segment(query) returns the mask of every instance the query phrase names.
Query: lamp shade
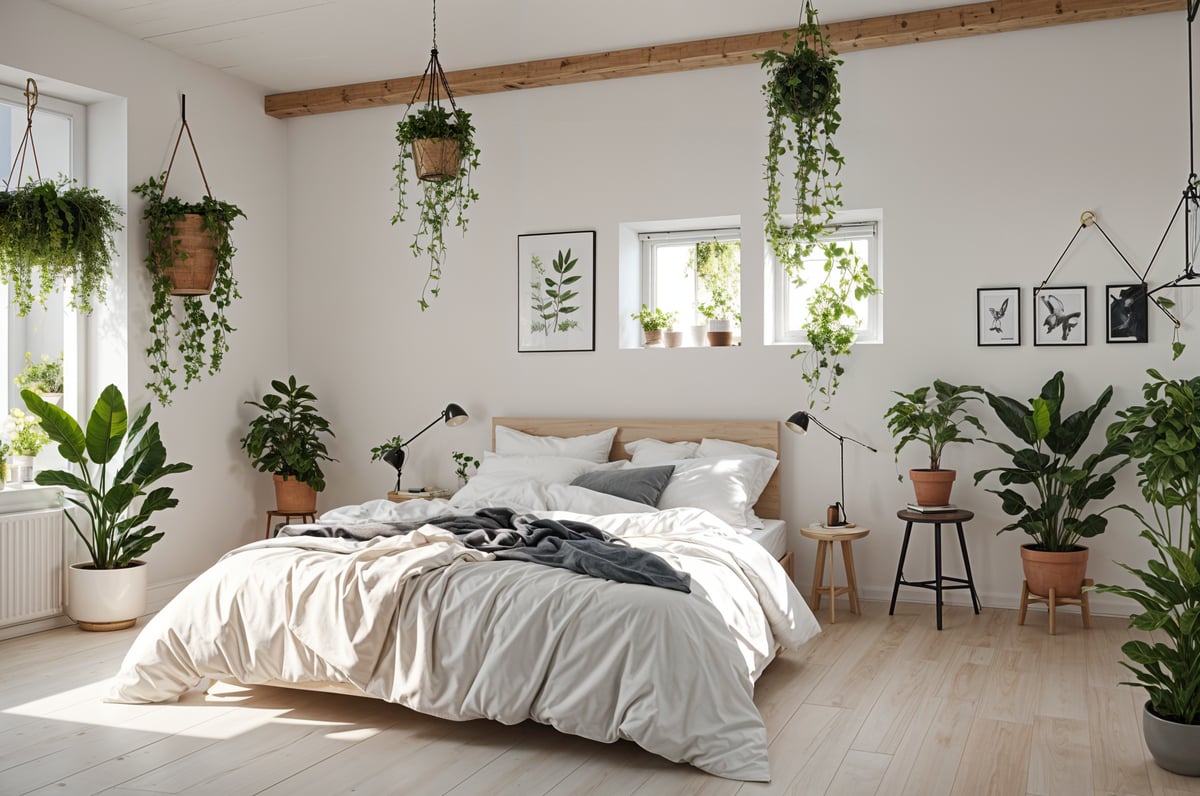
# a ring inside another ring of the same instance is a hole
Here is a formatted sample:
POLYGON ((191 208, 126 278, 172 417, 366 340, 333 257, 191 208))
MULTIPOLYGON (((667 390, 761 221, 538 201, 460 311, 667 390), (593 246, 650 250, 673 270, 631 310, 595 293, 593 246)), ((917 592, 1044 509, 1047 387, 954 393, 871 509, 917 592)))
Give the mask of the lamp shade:
POLYGON ((403 447, 397 447, 392 449, 383 455, 383 460, 399 472, 403 467, 406 456, 406 453, 403 447))
POLYGON ((786 425, 791 431, 802 435, 807 433, 810 417, 809 413, 805 411, 797 411, 790 416, 786 421, 786 425))
POLYGON ((456 403, 449 403, 442 414, 445 421, 448 426, 457 426, 463 424, 469 419, 469 415, 461 406, 456 403))

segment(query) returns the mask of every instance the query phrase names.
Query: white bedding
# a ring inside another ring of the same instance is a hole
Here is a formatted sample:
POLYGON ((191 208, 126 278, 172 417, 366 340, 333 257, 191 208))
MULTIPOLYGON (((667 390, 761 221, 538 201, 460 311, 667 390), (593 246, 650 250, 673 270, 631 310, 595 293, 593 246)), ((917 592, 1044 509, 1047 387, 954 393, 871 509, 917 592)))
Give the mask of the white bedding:
POLYGON ((787 551, 786 523, 782 520, 776 519, 762 519, 764 527, 760 529, 748 529, 747 533, 750 538, 762 546, 777 560, 783 556, 787 551))
MULTIPOLYGON (((461 545, 454 535, 430 525, 409 534, 357 543, 336 539, 296 537, 259 541, 234 551, 191 584, 148 624, 131 648, 114 683, 111 700, 151 703, 174 698, 208 678, 254 683, 347 683, 367 694, 450 720, 489 718, 509 724, 532 719, 596 741, 629 738, 650 751, 724 777, 755 781, 770 780, 765 728, 752 699, 754 682, 779 646, 797 647, 820 631, 816 621, 782 569, 764 548, 701 509, 595 515, 540 510, 541 516, 584 520, 657 555, 692 576, 692 594, 607 581, 522 562, 498 561, 461 545)), ((446 512, 446 501, 374 502, 325 514, 323 522, 411 520, 446 512)), ((571 508, 597 500, 568 491, 557 496, 571 508)), ((524 496, 535 503, 548 497, 534 489, 524 496)))

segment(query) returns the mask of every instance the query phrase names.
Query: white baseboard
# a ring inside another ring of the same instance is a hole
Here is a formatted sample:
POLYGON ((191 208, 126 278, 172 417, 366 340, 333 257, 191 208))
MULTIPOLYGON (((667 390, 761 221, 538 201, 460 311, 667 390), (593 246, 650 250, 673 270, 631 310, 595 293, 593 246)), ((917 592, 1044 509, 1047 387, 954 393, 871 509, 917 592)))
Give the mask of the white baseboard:
MULTIPOLYGON (((1089 600, 1092 614, 1105 616, 1128 617, 1139 610, 1135 602, 1113 595, 1093 593, 1089 600)), ((1020 595, 1008 593, 978 593, 982 607, 1016 610, 1020 608, 1020 595)), ((918 604, 934 604, 936 594, 930 590, 901 586, 897 601, 918 604)), ((971 603, 968 591, 956 589, 943 594, 943 604, 970 607, 971 603)), ((891 603, 891 589, 866 588, 862 590, 862 599, 891 603)), ((1045 611, 1047 606, 1034 604, 1029 609, 1034 611, 1045 611)), ((1078 610, 1071 606, 1066 606, 1063 610, 1078 610)))

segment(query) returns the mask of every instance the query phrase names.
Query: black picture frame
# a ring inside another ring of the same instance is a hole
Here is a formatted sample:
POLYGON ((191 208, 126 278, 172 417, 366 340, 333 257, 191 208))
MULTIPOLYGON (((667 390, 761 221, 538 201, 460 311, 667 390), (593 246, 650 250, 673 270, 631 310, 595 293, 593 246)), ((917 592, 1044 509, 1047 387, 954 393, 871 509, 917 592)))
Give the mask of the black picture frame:
POLYGON ((517 351, 523 353, 576 352, 595 351, 596 284, 596 230, 518 234, 517 301, 517 351))
POLYGON ((1148 343, 1148 330, 1149 326, 1148 309, 1149 302, 1146 283, 1106 285, 1105 315, 1106 319, 1106 342, 1111 344, 1130 343, 1148 343))
POLYGON ((977 346, 983 347, 1000 346, 1021 346, 1021 287, 977 288, 977 346))
POLYGON ((1088 322, 1087 286, 1039 286, 1033 290, 1034 346, 1086 346, 1088 322))

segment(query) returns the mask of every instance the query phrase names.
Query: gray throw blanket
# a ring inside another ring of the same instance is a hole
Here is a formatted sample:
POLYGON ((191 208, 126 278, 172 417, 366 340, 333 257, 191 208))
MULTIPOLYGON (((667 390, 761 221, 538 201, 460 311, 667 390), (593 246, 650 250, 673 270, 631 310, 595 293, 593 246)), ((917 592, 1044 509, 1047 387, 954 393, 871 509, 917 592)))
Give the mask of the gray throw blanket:
POLYGON ((355 526, 285 526, 278 534, 282 536, 311 536, 345 538, 363 541, 378 536, 391 536, 407 533, 428 524, 453 532, 465 546, 495 555, 496 559, 521 561, 562 568, 589 576, 625 583, 648 585, 690 593, 690 575, 677 571, 653 553, 635 548, 589 524, 577 521, 540 519, 530 515, 518 515, 509 508, 484 508, 471 515, 444 515, 421 522, 392 522, 355 526))

